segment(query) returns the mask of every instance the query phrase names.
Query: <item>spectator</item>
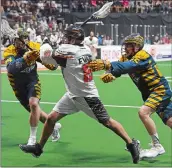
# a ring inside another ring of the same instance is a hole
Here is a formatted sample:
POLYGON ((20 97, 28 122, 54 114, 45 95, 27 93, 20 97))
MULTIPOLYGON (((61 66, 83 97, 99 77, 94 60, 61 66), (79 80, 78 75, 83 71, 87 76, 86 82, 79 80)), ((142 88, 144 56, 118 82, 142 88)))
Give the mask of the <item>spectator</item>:
POLYGON ((93 58, 96 59, 97 55, 97 51, 98 41, 97 37, 94 36, 94 32, 92 31, 91 30, 90 35, 91 36, 85 37, 84 41, 84 45, 88 46, 91 50, 93 55, 93 58))
POLYGON ((161 38, 161 44, 170 44, 170 39, 167 33, 161 38))
POLYGON ((159 34, 157 34, 154 39, 153 42, 153 44, 160 44, 160 41, 159 34))
POLYGON ((111 36, 106 36, 105 40, 104 41, 104 45, 113 45, 113 40, 109 37, 111 36))
POLYGON ((151 41, 149 37, 147 35, 144 40, 144 44, 151 44, 151 41))

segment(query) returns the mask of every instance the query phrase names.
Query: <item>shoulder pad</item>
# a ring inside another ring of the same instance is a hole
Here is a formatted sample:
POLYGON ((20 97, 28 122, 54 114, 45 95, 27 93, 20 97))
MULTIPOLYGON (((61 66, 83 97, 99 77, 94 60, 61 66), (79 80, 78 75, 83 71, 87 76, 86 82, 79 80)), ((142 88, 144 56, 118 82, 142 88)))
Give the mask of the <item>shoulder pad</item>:
POLYGON ((31 41, 30 40, 28 44, 29 46, 29 47, 38 51, 40 50, 40 43, 35 42, 31 41))
POLYGON ((79 49, 79 46, 77 46, 69 44, 63 44, 58 47, 60 48, 57 48, 55 52, 58 56, 58 54, 61 55, 69 55, 74 56, 79 49))
POLYGON ((3 53, 3 55, 4 59, 5 59, 10 56, 16 56, 17 55, 16 50, 14 45, 11 45, 5 49, 3 53))
POLYGON ((151 56, 144 50, 140 50, 139 53, 138 51, 134 57, 135 58, 142 60, 145 60, 151 56))

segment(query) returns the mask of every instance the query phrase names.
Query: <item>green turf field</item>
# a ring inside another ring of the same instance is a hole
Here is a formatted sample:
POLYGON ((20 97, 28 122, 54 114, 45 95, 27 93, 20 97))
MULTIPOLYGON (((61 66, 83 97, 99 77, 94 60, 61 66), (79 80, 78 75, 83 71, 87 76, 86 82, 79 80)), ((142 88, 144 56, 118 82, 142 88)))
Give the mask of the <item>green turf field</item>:
MULTIPOLYGON (((165 154, 156 158, 156 159, 148 161, 142 161, 137 165, 132 164, 130 154, 124 150, 125 144, 121 139, 110 131, 81 112, 67 117, 61 120, 62 127, 61 132, 61 138, 59 142, 53 143, 49 140, 45 147, 44 152, 40 158, 34 158, 29 154, 25 154, 19 149, 18 144, 22 143, 26 143, 29 135, 28 113, 25 110, 20 104, 15 102, 16 100, 11 88, 7 79, 6 74, 1 74, 2 86, 2 120, 1 126, 2 130, 1 153, 1 166, 4 167, 47 167, 70 166, 77 167, 86 166, 97 167, 101 166, 124 167, 172 167, 172 133, 170 129, 162 123, 159 117, 156 114, 152 115, 157 127, 161 142, 164 146, 166 150, 165 154)), ((121 122, 128 132, 130 136, 140 140, 142 147, 147 148, 150 141, 150 139, 138 116, 138 110, 137 106, 141 106, 142 102, 141 95, 132 82, 129 77, 122 77, 109 84, 105 84, 101 82, 98 76, 98 73, 95 73, 95 80, 102 100, 105 105, 110 105, 106 107, 110 115, 115 119, 121 122)), ((42 84, 42 94, 41 105, 42 109, 49 113, 53 107, 53 103, 57 102, 65 92, 65 89, 63 79, 59 72, 43 71, 39 73, 42 84)), ((159 66, 163 73, 168 79, 171 86, 172 84, 172 71, 170 62, 166 63, 162 62, 159 66)), ((40 122, 38 132, 38 138, 40 136, 43 125, 40 122)))

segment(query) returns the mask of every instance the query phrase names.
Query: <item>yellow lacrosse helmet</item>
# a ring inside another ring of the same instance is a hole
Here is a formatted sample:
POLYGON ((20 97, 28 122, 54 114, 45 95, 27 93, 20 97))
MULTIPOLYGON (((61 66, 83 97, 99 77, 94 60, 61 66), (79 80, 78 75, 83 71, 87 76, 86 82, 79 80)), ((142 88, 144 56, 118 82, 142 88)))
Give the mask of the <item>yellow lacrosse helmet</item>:
POLYGON ((140 51, 144 46, 144 39, 140 34, 136 33, 137 34, 132 34, 126 37, 125 38, 123 42, 123 44, 136 44, 140 46, 140 51))
POLYGON ((124 38, 121 49, 121 54, 125 57, 131 58, 133 56, 144 47, 144 38, 139 34, 132 34, 124 38))

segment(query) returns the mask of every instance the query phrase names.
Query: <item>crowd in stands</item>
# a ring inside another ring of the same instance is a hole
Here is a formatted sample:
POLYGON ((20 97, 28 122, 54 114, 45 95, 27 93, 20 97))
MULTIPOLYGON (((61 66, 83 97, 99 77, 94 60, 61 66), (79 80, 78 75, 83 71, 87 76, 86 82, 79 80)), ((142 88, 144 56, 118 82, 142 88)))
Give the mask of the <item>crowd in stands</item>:
MULTIPOLYGON (((142 13, 152 13, 150 12, 162 13, 166 14, 167 13, 172 13, 172 1, 168 0, 114 0, 114 3, 112 12, 123 12, 142 13)), ((107 2, 107 0, 71 0, 72 2, 70 7, 72 10, 70 11, 77 12, 92 12, 100 8, 103 4, 107 2)))
MULTIPOLYGON (((92 12, 97 10, 101 7, 102 7, 104 3, 108 2, 108 0, 6 0, 6 4, 4 8, 6 13, 6 15, 12 15, 15 17, 20 17, 20 19, 24 19, 24 16, 28 17, 32 17, 32 19, 37 19, 46 16, 57 16, 59 13, 64 12, 92 12)), ((172 13, 172 1, 170 0, 114 0, 114 3, 112 12, 125 12, 142 13, 146 12, 147 13, 154 12, 167 14, 165 13, 172 13)))
MULTIPOLYGON (((45 38, 47 38, 51 41, 54 46, 58 45, 58 44, 62 37, 64 28, 67 26, 64 22, 64 20, 61 15, 62 12, 92 12, 97 10, 108 0, 5 0, 6 4, 4 7, 4 11, 5 15, 11 23, 12 28, 16 30, 22 28, 29 32, 30 40, 42 43, 45 38)), ((158 12, 167 14, 172 11, 172 1, 170 0, 114 0, 113 12, 134 12, 138 13, 151 12, 158 12)), ((145 37, 145 44, 167 44, 172 42, 172 37, 168 35, 161 36, 157 34, 156 36, 152 37, 145 37)), ((115 44, 113 39, 105 33, 100 34, 95 31, 96 36, 98 39, 99 45, 111 45, 115 44)), ((4 38, 2 43, 6 46, 10 45, 10 41, 8 38, 4 38)), ((122 37, 119 36, 119 45, 122 37)))

